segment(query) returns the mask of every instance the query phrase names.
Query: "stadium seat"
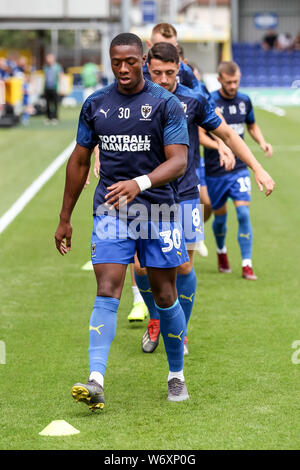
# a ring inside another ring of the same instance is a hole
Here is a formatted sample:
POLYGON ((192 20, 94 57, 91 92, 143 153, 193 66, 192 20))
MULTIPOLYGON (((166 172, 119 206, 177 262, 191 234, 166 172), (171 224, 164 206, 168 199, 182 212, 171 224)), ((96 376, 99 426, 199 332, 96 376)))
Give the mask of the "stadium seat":
POLYGON ((272 66, 268 67, 268 74, 274 76, 280 76, 281 72, 281 68, 278 66, 272 66))
POLYGON ((278 74, 274 74, 269 76, 269 80, 268 80, 270 88, 271 87, 279 87, 281 86, 281 82, 280 77, 278 74))
POLYGON ((255 87, 256 85, 256 83, 255 76, 251 75, 244 75, 246 76, 242 76, 241 85, 241 86, 248 87, 255 87))
POLYGON ((268 87, 269 83, 269 80, 267 75, 258 75, 257 78, 257 86, 260 87, 268 87))
POLYGON ((292 75, 289 75, 285 74, 280 77, 281 86, 288 87, 290 87, 294 79, 292 75))

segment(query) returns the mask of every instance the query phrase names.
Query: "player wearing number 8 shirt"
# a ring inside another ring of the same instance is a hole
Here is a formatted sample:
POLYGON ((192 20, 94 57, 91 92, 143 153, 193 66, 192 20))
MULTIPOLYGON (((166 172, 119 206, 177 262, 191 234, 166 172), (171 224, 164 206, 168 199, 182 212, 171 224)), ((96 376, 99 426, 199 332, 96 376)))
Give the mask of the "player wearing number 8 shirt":
MULTIPOLYGON (((249 207, 251 196, 251 183, 248 169, 244 162, 236 157, 236 164, 233 170, 226 172, 219 164, 219 156, 218 151, 211 148, 204 148, 207 187, 214 214, 214 220, 212 225, 217 247, 218 267, 220 272, 231 273, 225 242, 227 227, 226 223, 227 217, 227 199, 231 198, 235 205, 238 222, 238 242, 240 246, 242 261, 242 277, 249 280, 257 280, 252 268, 252 228, 250 220, 249 207)), ((218 78, 221 84, 221 88, 211 93, 212 97, 229 125, 244 139, 244 126, 246 125, 251 136, 263 149, 267 157, 272 156, 272 146, 266 142, 255 120, 252 104, 249 96, 238 91, 240 79, 240 71, 238 65, 233 62, 224 62, 219 65, 218 78)))
MULTIPOLYGON (((178 188, 179 200, 182 211, 182 222, 186 244, 188 249, 189 260, 181 264, 178 269, 177 284, 178 297, 184 311, 187 325, 192 311, 196 290, 196 276, 193 267, 194 251, 197 247, 197 243, 203 238, 203 229, 200 216, 200 204, 196 169, 199 159, 198 126, 202 126, 224 141, 227 146, 254 170, 257 181, 263 182, 271 191, 274 183, 271 178, 260 166, 241 138, 223 121, 219 117, 202 94, 177 83, 176 77, 179 65, 178 50, 171 44, 163 42, 154 45, 148 53, 148 66, 152 81, 174 94, 181 103, 187 119, 190 142, 188 153, 188 161, 186 173, 178 179, 178 188)), ((155 306, 145 270, 141 270, 135 262, 136 282, 150 313, 150 320, 142 341, 142 348, 144 352, 150 353, 154 351, 158 343, 159 327, 159 314, 155 306)), ((226 164, 222 157, 222 163, 226 164)))
POLYGON ((77 144, 67 164, 66 182, 60 221, 55 237, 57 248, 62 255, 69 251, 72 228, 70 221, 72 211, 85 183, 90 164, 90 157, 95 145, 99 144, 101 158, 100 179, 94 195, 94 223, 91 244, 91 256, 97 283, 97 295, 89 325, 89 379, 87 383, 76 383, 71 390, 74 400, 85 402, 92 410, 104 407, 103 384, 109 350, 116 331, 117 312, 125 278, 127 265, 132 262, 136 251, 142 266, 146 267, 155 302, 161 317, 161 329, 169 365, 168 386, 168 401, 181 401, 189 398, 183 373, 183 336, 185 329, 185 317, 177 297, 176 284, 176 267, 188 258, 182 235, 181 223, 176 214, 176 179, 184 174, 187 162, 187 151, 189 143, 186 119, 181 104, 175 96, 157 85, 143 78, 142 67, 145 59, 141 40, 135 34, 123 33, 114 38, 110 47, 111 66, 116 79, 115 83, 94 93, 85 101, 80 114, 77 136, 77 144), (124 207, 124 197, 128 204, 124 207))

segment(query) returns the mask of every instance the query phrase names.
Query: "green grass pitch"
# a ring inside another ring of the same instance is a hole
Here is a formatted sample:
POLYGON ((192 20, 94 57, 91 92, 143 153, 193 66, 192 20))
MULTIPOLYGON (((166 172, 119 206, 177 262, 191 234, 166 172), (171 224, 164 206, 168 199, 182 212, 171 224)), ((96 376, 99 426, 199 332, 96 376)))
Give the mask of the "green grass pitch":
MULTIPOLYGON (((233 272, 230 276, 217 273, 215 249, 210 220, 206 226, 206 241, 210 254, 206 259, 196 256, 195 266, 198 279, 198 290, 188 332, 190 355, 186 357, 184 369, 191 400, 181 403, 170 403, 166 401, 168 368, 162 341, 153 355, 144 355, 141 350, 141 339, 146 323, 129 324, 126 318, 132 302, 129 271, 127 276, 118 314, 117 334, 111 348, 105 381, 106 406, 103 412, 91 414, 85 405, 73 403, 70 390, 74 382, 88 380, 88 324, 96 291, 94 273, 81 271, 81 266, 89 260, 92 219, 92 200, 95 178, 83 193, 73 215, 73 240, 71 253, 62 258, 55 249, 54 238, 62 197, 66 165, 59 170, 7 229, 0 236, 0 340, 6 344, 6 365, 0 363, 0 449, 300 449, 300 364, 292 363, 293 342, 300 339, 299 262, 300 231, 299 192, 300 169, 299 108, 289 108, 284 118, 256 109, 256 118, 266 137, 274 146, 274 157, 269 161, 252 141, 251 148, 276 181, 276 191, 268 198, 259 193, 252 176, 253 196, 251 211, 254 234, 253 263, 259 280, 252 283, 241 278, 240 256, 236 237, 237 225, 234 210, 230 202, 227 245, 233 272), (78 435, 63 437, 43 437, 38 434, 50 421, 64 419, 80 431, 78 435)), ((0 129, 0 216, 4 213, 31 183, 74 138, 78 109, 64 109, 59 127, 45 127, 41 117, 32 118, 28 128, 0 129)))

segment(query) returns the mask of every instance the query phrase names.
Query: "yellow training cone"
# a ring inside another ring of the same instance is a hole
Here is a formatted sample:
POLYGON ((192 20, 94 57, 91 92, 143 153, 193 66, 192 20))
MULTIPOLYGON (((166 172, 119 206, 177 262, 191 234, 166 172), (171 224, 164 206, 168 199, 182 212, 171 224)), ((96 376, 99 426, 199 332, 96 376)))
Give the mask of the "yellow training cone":
POLYGON ((63 420, 55 420, 57 421, 53 421, 40 432, 39 435, 46 436, 59 436, 72 435, 80 433, 80 431, 76 429, 71 425, 65 421, 63 420))
POLYGON ((92 271, 93 271, 93 266, 91 261, 89 261, 81 267, 81 270, 92 271))

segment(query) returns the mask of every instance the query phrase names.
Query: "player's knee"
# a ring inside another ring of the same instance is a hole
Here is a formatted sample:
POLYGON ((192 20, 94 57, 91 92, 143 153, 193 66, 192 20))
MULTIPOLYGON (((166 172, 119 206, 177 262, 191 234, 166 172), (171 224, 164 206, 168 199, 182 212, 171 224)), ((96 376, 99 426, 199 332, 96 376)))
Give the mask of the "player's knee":
POLYGON ((241 205, 236 208, 237 217, 239 224, 244 224, 248 222, 249 220, 250 215, 249 210, 249 206, 247 205, 241 205))
POLYGON ((108 297, 116 298, 120 298, 122 288, 120 287, 119 283, 117 283, 112 279, 103 279, 100 284, 98 284, 97 292, 97 296, 108 297))
POLYGON ((168 308, 172 306, 175 303, 176 299, 176 295, 171 291, 160 291, 156 293, 155 292, 154 298, 157 305, 161 308, 168 308))
POLYGON ((190 273, 193 267, 193 265, 191 261, 184 263, 177 268, 177 273, 181 275, 186 275, 190 273))

